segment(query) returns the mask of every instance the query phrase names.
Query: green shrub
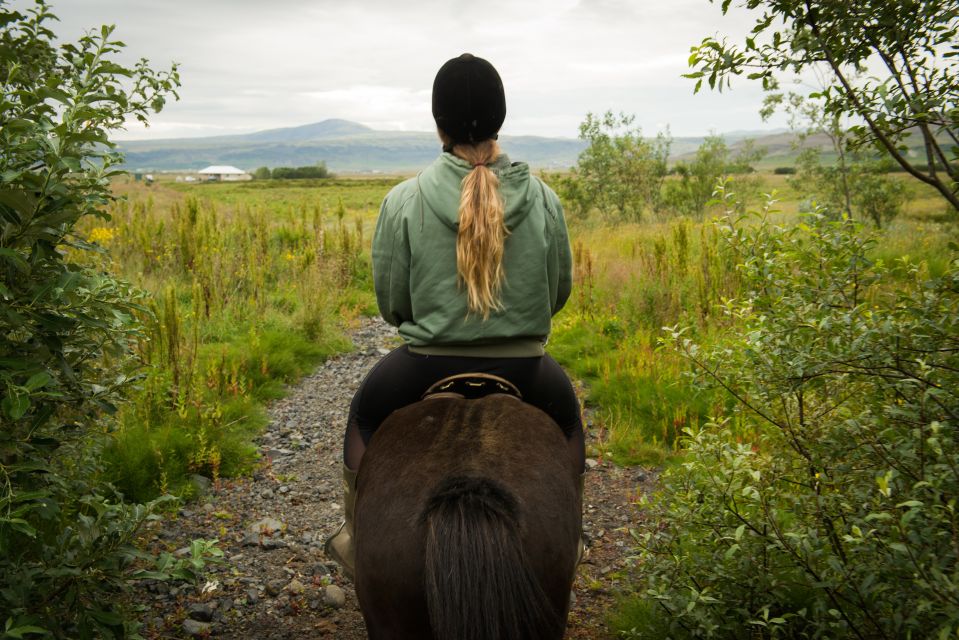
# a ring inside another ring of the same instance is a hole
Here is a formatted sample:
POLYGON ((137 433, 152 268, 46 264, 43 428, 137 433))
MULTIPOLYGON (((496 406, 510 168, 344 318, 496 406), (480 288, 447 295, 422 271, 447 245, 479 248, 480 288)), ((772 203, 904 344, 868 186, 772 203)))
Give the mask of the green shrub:
POLYGON ((667 162, 671 140, 668 131, 650 139, 644 138, 639 129, 633 126, 634 116, 608 111, 600 117, 588 112, 585 122, 581 123, 579 137, 588 142, 588 147, 579 154, 576 167, 564 178, 556 183, 562 198, 572 205, 571 212, 574 216, 583 216, 595 208, 608 220, 639 221, 644 217, 644 212, 660 210, 662 182, 667 174, 667 162))
POLYGON ((722 346, 703 350, 679 328, 671 331, 671 343, 698 368, 700 383, 725 389, 739 401, 739 419, 754 423, 759 436, 743 443, 728 434, 725 417, 688 432, 686 460, 663 473, 663 489, 650 506, 658 526, 637 535, 645 588, 624 633, 633 637, 680 638, 952 638, 959 632, 959 519, 956 512, 959 490, 959 260, 955 256, 943 277, 923 278, 921 268, 904 260, 889 267, 869 261, 873 240, 855 223, 811 214, 798 226, 778 227, 763 214, 753 223, 727 218, 720 223, 730 249, 739 255, 745 294, 725 306, 742 328, 722 346))
POLYGON ((765 149, 757 148, 748 140, 744 142, 738 152, 734 155, 722 136, 711 135, 706 137, 691 162, 678 162, 672 169, 677 178, 665 183, 663 191, 663 200, 666 208, 674 213, 702 219, 713 199, 717 181, 735 175, 736 188, 740 193, 739 201, 745 203, 749 197, 759 193, 761 180, 757 177, 746 178, 747 174, 755 172, 751 166, 765 155, 765 149))
POLYGON ((271 175, 272 179, 323 179, 332 177, 324 162, 312 166, 292 167, 277 167, 272 170, 271 175))
POLYGON ((119 159, 106 135, 132 116, 143 122, 150 111, 157 111, 178 84, 176 68, 157 74, 143 60, 130 70, 114 61, 123 45, 112 40, 110 26, 58 47, 47 24, 55 18, 41 0, 26 15, 0 6, 0 77, 5 81, 0 112, 0 401, 0 623, 4 639, 38 636, 65 638, 123 637, 135 630, 117 603, 117 593, 137 578, 191 577, 212 551, 209 544, 198 540, 192 559, 150 558, 136 549, 134 539, 156 505, 125 504, 112 486, 103 482, 100 454, 106 438, 104 426, 135 374, 128 356, 130 343, 141 333, 135 317, 140 308, 138 294, 127 285, 80 262, 79 256, 99 250, 76 236, 75 226, 83 217, 100 216, 111 199, 109 180, 119 159))
POLYGON ((852 200, 861 217, 872 221, 878 229, 886 225, 898 216, 906 199, 906 189, 903 183, 887 175, 893 164, 888 162, 882 163, 865 164, 861 166, 854 166, 853 178, 855 187, 852 194, 852 200))

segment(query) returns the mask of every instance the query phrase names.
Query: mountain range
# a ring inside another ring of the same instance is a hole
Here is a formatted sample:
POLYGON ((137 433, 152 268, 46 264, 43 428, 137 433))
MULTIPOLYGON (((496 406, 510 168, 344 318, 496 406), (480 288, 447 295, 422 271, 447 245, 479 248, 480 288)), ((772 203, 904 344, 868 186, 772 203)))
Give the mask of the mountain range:
MULTIPOLYGON (((131 170, 158 171, 195 171, 212 164, 231 165, 250 171, 262 166, 306 166, 324 162, 332 172, 393 172, 412 171, 429 163, 440 151, 440 142, 434 132, 377 131, 358 123, 337 119, 294 127, 265 130, 248 134, 209 137, 118 142, 119 148, 125 155, 125 166, 131 170)), ((572 166, 585 143, 577 139, 524 136, 501 136, 501 144, 510 156, 526 161, 538 168, 558 168, 572 166)))
MULTIPOLYGON (((306 166, 324 162, 332 172, 398 172, 413 171, 426 165, 440 153, 440 144, 435 132, 378 131, 358 123, 340 119, 329 119, 320 122, 293 127, 273 129, 238 135, 118 142, 119 149, 125 153, 125 168, 136 171, 196 171, 208 165, 232 165, 251 172, 259 167, 306 166)), ((536 169, 559 169, 573 166, 586 143, 581 139, 502 135, 500 145, 512 158, 525 161, 536 169)), ((702 137, 673 138, 672 157, 680 158, 693 152, 703 141, 702 137)), ((730 145, 745 138, 770 133, 741 131, 724 135, 730 145)))

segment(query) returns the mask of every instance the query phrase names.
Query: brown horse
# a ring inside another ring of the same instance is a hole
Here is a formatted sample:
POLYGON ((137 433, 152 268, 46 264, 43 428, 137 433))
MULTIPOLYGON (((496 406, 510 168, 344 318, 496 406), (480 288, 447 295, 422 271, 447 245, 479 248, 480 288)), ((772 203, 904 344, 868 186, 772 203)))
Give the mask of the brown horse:
POLYGON ((477 399, 429 398, 393 413, 374 434, 359 470, 355 521, 356 547, 355 586, 370 639, 463 640, 542 640, 563 638, 581 531, 581 503, 577 474, 562 431, 544 412, 504 394, 477 399))

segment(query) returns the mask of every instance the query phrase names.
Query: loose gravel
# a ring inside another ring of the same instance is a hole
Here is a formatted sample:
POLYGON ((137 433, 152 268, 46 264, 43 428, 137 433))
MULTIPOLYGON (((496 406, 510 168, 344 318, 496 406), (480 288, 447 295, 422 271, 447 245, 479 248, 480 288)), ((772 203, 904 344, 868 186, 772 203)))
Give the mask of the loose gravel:
MULTIPOLYGON (((154 639, 215 637, 258 640, 303 640, 321 637, 358 640, 367 638, 353 587, 323 551, 323 542, 342 520, 340 476, 342 439, 348 406, 356 387, 369 369, 399 341, 394 329, 379 319, 362 320, 352 333, 355 351, 328 360, 269 408, 270 423, 258 441, 262 464, 251 477, 214 484, 199 476, 194 481, 206 493, 171 517, 164 519, 150 532, 148 544, 157 549, 179 549, 182 554, 193 538, 217 538, 225 561, 212 567, 198 585, 170 585, 160 582, 147 583, 135 593, 136 604, 142 607, 143 636, 154 639)), ((584 531, 589 553, 578 570, 566 638, 591 640, 615 637, 607 628, 606 616, 629 575, 630 529, 637 521, 636 500, 656 483, 656 470, 618 467, 601 459, 589 458, 584 503, 584 531)))

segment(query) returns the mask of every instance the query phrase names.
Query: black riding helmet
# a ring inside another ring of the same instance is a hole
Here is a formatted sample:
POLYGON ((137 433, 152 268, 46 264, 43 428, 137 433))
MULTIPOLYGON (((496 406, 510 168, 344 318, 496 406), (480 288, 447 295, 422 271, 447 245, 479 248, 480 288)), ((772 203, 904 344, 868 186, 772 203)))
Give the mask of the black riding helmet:
POLYGON ((454 144, 461 143, 473 144, 489 139, 495 139, 505 119, 506 111, 505 95, 502 81, 496 70, 487 60, 465 53, 446 62, 439 70, 434 81, 432 93, 432 114, 439 129, 449 136, 454 144))

